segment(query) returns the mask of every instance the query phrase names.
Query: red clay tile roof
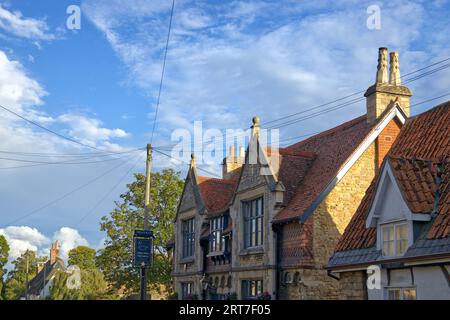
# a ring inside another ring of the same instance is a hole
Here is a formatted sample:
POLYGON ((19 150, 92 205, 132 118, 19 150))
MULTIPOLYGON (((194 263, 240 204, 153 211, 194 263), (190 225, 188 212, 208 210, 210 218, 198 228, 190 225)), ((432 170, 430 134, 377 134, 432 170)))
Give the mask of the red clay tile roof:
MULTIPOLYGON (((438 216, 434 220, 427 234, 427 239, 438 239, 450 236, 450 170, 449 166, 450 144, 450 100, 428 111, 408 120, 402 129, 389 154, 389 160, 392 165, 393 170, 403 196, 411 211, 415 213, 429 213, 433 210, 434 192, 436 187, 435 180, 437 173, 437 168, 436 164, 440 162, 446 164, 441 178, 442 182, 440 186, 440 198, 438 206, 438 216)), ((367 248, 374 246, 376 239, 376 229, 365 227, 367 215, 374 198, 377 182, 379 178, 379 173, 367 191, 360 205, 337 245, 336 251, 367 248)))
POLYGON ((368 124, 366 120, 366 114, 336 127, 285 148, 285 152, 302 153, 307 152, 310 156, 315 155, 314 160, 305 163, 303 166, 310 166, 302 172, 303 168, 292 169, 295 165, 286 170, 286 175, 289 176, 289 170, 300 171, 303 176, 298 187, 292 191, 292 199, 284 209, 280 211, 274 219, 275 223, 287 221, 301 217, 327 185, 336 175, 338 171, 375 126, 375 124, 368 124))
POLYGON ((198 176, 198 183, 203 201, 209 214, 218 213, 228 208, 227 206, 231 199, 236 188, 237 180, 231 180, 213 178, 201 176, 198 176))

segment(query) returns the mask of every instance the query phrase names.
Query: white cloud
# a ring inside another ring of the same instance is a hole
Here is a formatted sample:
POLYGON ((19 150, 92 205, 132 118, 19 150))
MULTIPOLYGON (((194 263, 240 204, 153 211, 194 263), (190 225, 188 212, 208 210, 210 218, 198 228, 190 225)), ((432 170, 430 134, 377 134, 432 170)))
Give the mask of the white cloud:
POLYGON ((21 63, 17 61, 10 60, 4 52, 0 50, 0 103, 14 109, 14 111, 20 112, 29 107, 43 104, 42 98, 46 95, 46 92, 38 82, 28 76, 21 63))
POLYGON ((49 28, 45 20, 40 19, 28 18, 24 17, 21 12, 17 11, 12 12, 7 10, 0 3, 0 29, 1 29, 16 36, 28 39, 41 40, 51 40, 55 39, 55 36, 49 32, 49 28))
POLYGON ((94 146, 101 142, 109 142, 110 139, 115 138, 122 138, 129 137, 130 134, 121 129, 110 129, 102 127, 102 123, 100 120, 86 117, 87 116, 72 114, 64 114, 59 116, 57 120, 62 123, 68 124, 70 128, 69 130, 69 134, 83 143, 94 146))
POLYGON ((68 252, 72 249, 78 246, 90 246, 87 240, 79 234, 78 230, 68 227, 63 227, 57 231, 53 236, 53 241, 58 240, 60 249, 59 253, 60 257, 67 261, 68 252))
POLYGON ((33 228, 26 226, 10 226, 0 230, 0 235, 4 235, 7 241, 10 248, 9 259, 10 261, 18 257, 27 250, 35 251, 40 253, 42 247, 48 245, 49 239, 35 228, 33 228))
MULTIPOLYGON (((83 143, 110 151, 125 150, 120 145, 113 143, 112 139, 129 137, 131 135, 120 128, 112 129, 105 128, 100 120, 86 115, 73 114, 68 112, 56 117, 52 117, 43 111, 44 99, 47 93, 43 87, 27 73, 20 61, 9 59, 5 52, 0 50, 0 104, 13 111, 45 126, 57 125, 65 127, 67 135, 83 143)), ((25 125, 24 121, 4 110, 0 110, 0 150, 11 150, 20 151, 39 150, 43 152, 64 152, 77 151, 79 147, 70 142, 58 138, 33 127, 25 125)))
MULTIPOLYGON (((108 170, 120 162, 110 162, 68 166, 57 165, 22 168, 33 164, 1 159, 0 203, 2 203, 2 217, 0 227, 6 227, 18 218, 25 216, 28 218, 19 221, 28 225, 55 229, 66 223, 78 220, 80 212, 88 212, 105 192, 101 186, 114 184, 130 165, 126 164, 116 171, 112 171, 95 183, 54 204, 46 210, 42 210, 28 216, 28 212, 32 211, 50 202, 108 170), (76 208, 72 205, 75 200, 76 208)), ((120 128, 109 129, 98 118, 85 115, 74 114, 70 111, 60 110, 61 115, 51 116, 45 112, 44 100, 47 93, 42 85, 28 73, 20 62, 8 56, 5 52, 0 50, 0 104, 15 112, 79 141, 110 151, 118 152, 127 149, 115 140, 122 139, 130 135, 120 128)), ((32 126, 4 110, 0 110, 0 151, 56 153, 87 153, 87 149, 32 126)), ((71 158, 41 157, 31 157, 0 153, 0 157, 25 160, 57 162, 71 158)), ((109 210, 113 200, 125 187, 125 181, 111 197, 110 201, 106 201, 90 218, 95 219, 109 210)), ((16 253, 27 249, 40 249, 36 243, 17 239, 14 243, 16 253)), ((105 157, 90 159, 95 161, 105 160, 105 157)), ((42 254, 48 254, 46 248, 42 254)))
MULTIPOLYGON (((442 58, 449 49, 448 41, 432 32, 434 21, 443 21, 445 15, 437 9, 431 11, 424 2, 381 1, 382 30, 369 30, 366 25, 367 15, 366 8, 372 2, 351 2, 283 1, 236 1, 212 4, 203 1, 186 1, 176 3, 173 26, 159 116, 158 139, 167 138, 175 128, 192 126, 193 120, 203 120, 205 127, 226 128, 249 128, 252 115, 259 115, 263 122, 338 98, 366 88, 373 82, 376 71, 378 47, 385 46, 400 52, 402 72, 407 73, 430 63, 430 57, 442 58)), ((158 86, 170 8, 157 2, 153 9, 136 10, 134 5, 124 5, 122 1, 88 1, 83 5, 85 14, 105 35, 111 46, 129 70, 128 84, 136 86, 154 98, 158 86)), ((281 132, 282 138, 313 132, 333 126, 365 113, 365 106, 362 102, 336 112, 285 128, 281 132)), ((434 77, 435 87, 425 82, 410 84, 417 99, 429 98, 447 83, 448 71, 434 77)), ((440 28, 447 30, 445 23, 440 23, 440 28)), ((154 105, 148 119, 153 119, 154 105)))
POLYGON ((0 235, 4 235, 10 248, 9 259, 10 262, 18 257, 26 251, 29 250, 36 252, 40 256, 49 256, 50 244, 58 240, 60 249, 59 256, 67 262, 68 252, 72 249, 78 246, 89 246, 88 241, 80 234, 78 230, 68 227, 63 227, 56 231, 51 238, 41 233, 38 229, 27 226, 10 226, 0 230, 0 235))

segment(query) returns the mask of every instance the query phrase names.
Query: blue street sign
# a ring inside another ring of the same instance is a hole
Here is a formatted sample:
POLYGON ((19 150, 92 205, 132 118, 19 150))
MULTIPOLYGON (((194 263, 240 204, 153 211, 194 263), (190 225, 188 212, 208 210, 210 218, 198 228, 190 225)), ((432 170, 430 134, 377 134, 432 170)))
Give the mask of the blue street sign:
POLYGON ((134 239, 134 265, 137 267, 149 267, 152 265, 153 251, 153 238, 149 236, 147 232, 137 234, 142 236, 136 236, 136 231, 142 231, 140 230, 136 230, 134 239), (141 235, 147 235, 144 237, 141 235))

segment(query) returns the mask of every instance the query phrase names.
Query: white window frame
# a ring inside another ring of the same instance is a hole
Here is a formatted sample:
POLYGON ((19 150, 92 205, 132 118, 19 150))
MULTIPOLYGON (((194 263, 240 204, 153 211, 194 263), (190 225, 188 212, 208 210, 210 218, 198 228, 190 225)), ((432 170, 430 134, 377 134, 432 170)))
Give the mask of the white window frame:
POLYGON ((399 221, 395 222, 380 224, 379 227, 380 232, 379 239, 379 248, 381 249, 383 256, 387 258, 400 257, 404 255, 409 247, 412 243, 412 224, 408 221, 399 221), (401 240, 406 240, 404 239, 397 239, 397 228, 400 226, 407 226, 407 232, 408 236, 407 241, 407 246, 404 252, 400 254, 397 254, 397 242, 401 240), (385 229, 393 227, 393 234, 394 236, 392 240, 393 242, 393 254, 391 255, 385 253, 384 246, 385 242, 384 239, 385 229))

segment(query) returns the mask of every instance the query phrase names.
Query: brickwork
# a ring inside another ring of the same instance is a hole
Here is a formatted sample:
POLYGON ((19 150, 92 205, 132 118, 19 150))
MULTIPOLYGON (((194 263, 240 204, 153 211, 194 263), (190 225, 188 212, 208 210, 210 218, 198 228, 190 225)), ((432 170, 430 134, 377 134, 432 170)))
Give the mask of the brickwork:
POLYGON ((389 151, 393 143, 396 139, 401 129, 401 125, 398 120, 394 120, 389 123, 383 130, 377 138, 376 141, 376 156, 377 168, 380 168, 384 158, 389 151))

